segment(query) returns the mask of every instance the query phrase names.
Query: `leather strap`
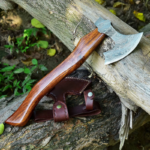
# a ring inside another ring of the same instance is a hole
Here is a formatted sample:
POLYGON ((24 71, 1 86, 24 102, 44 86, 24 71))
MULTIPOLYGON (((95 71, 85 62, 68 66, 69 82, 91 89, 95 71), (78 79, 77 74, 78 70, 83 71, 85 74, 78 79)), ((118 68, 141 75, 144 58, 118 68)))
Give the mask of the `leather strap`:
POLYGON ((101 112, 100 107, 98 102, 94 102, 94 95, 91 89, 85 90, 89 85, 90 83, 90 81, 84 79, 80 79, 71 77, 66 77, 60 82, 48 93, 47 92, 47 96, 52 98, 55 101, 53 106, 53 110, 39 110, 34 112, 34 117, 36 122, 40 122, 54 119, 55 122, 64 121, 69 119, 69 117, 84 116, 90 116, 99 114, 101 112), (83 90, 84 92, 85 104, 69 108, 67 108, 65 97, 67 94, 74 95, 78 95, 82 94, 83 90))

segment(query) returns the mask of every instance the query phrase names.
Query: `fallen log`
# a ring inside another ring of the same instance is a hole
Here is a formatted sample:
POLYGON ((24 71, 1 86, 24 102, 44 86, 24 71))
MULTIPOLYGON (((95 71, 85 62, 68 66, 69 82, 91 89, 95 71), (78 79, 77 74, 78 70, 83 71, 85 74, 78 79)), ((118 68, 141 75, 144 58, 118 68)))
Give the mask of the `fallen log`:
MULTIPOLYGON (((103 82, 95 76, 91 78, 92 84, 92 89, 95 95, 95 100, 99 102, 101 107, 102 113, 98 115, 89 117, 81 117, 71 118, 67 121, 59 123, 59 122, 55 123, 53 120, 39 123, 35 123, 32 118, 25 127, 15 127, 5 124, 5 131, 0 137, 0 149, 14 150, 19 149, 71 149, 81 150, 84 149, 94 149, 96 148, 102 150, 106 149, 108 146, 113 145, 117 143, 119 138, 118 133, 120 127, 121 111, 121 104, 119 99, 113 91, 113 93, 109 92, 109 91, 103 82)), ((4 122, 19 106, 23 101, 27 95, 26 94, 17 98, 13 97, 7 98, 9 99, 0 100, 0 122, 4 122)), ((139 127, 150 120, 150 116, 141 109, 139 109, 135 117, 134 122, 135 126, 132 131, 139 127)), ((52 109, 53 104, 53 100, 45 96, 39 103, 36 108, 36 110, 41 109, 52 109)), ((68 106, 72 106, 84 103, 83 95, 80 96, 71 96, 67 97, 67 102, 68 106)), ((85 78, 87 79, 90 74, 85 71, 79 70, 74 72, 71 76, 81 78, 85 78)))

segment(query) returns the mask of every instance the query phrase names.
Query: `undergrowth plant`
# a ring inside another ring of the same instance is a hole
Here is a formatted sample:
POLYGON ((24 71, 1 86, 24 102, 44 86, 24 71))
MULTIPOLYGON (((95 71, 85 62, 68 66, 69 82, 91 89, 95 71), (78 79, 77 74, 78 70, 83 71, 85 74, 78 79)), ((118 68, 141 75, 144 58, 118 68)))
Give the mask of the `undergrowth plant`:
POLYGON ((28 28, 30 29, 25 29, 22 37, 20 37, 16 38, 16 46, 14 45, 6 45, 3 47, 8 48, 10 49, 10 53, 12 53, 13 49, 18 53, 20 52, 22 53, 26 53, 29 48, 36 46, 39 48, 41 45, 38 43, 32 43, 31 38, 32 37, 34 37, 37 41, 38 39, 37 32, 39 32, 39 31, 45 34, 47 33, 46 30, 46 28, 39 28, 41 29, 33 28, 28 28), (22 44, 24 40, 25 40, 25 44, 22 44))
MULTIPOLYGON (((7 96, 11 93, 12 94, 13 93, 17 96, 30 91, 36 80, 31 78, 32 75, 34 70, 37 69, 41 70, 43 74, 43 71, 47 71, 47 68, 43 65, 41 64, 39 65, 37 60, 36 59, 32 59, 32 64, 35 65, 31 67, 33 68, 28 68, 25 66, 22 68, 17 68, 15 65, 11 66, 7 65, 9 64, 1 64, 0 71, 0 98, 6 97, 7 96)), ((3 46, 10 49, 10 54, 14 53, 12 52, 14 51, 17 53, 26 53, 29 48, 36 46, 39 48, 39 47, 44 48, 44 49, 48 47, 48 42, 46 41, 39 40, 38 34, 36 33, 40 32, 44 34, 48 33, 44 25, 34 18, 31 21, 33 28, 25 29, 23 33, 23 36, 21 37, 16 38, 16 42, 14 43, 13 43, 9 40, 12 38, 7 38, 9 39, 8 41, 9 45, 7 45, 3 46)))
POLYGON ((25 66, 23 67, 25 68, 18 68, 17 70, 15 65, 11 66, 7 65, 9 64, 4 64, 3 63, 4 67, 1 67, 0 72, 0 99, 5 97, 9 95, 8 94, 12 93, 16 96, 23 94, 30 91, 34 84, 34 83, 36 80, 31 78, 31 76, 33 72, 36 68, 40 69, 42 71, 47 71, 47 68, 43 65, 38 65, 38 61, 36 59, 32 59, 32 63, 34 66, 30 69, 25 66))

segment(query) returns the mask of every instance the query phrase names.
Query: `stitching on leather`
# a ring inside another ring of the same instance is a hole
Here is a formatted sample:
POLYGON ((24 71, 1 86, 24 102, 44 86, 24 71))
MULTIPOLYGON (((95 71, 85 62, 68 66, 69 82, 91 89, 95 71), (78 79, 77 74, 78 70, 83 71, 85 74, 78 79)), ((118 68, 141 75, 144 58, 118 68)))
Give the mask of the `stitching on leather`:
MULTIPOLYGON (((60 101, 59 103, 63 106, 63 110, 65 114, 65 118, 68 119, 67 115, 68 116, 67 114, 69 113, 66 111, 67 107, 64 103, 60 101)), ((57 116, 56 111, 56 104, 58 101, 54 104, 55 109, 54 107, 54 120, 57 116)), ((57 105, 58 105, 58 104, 57 103, 57 105)))

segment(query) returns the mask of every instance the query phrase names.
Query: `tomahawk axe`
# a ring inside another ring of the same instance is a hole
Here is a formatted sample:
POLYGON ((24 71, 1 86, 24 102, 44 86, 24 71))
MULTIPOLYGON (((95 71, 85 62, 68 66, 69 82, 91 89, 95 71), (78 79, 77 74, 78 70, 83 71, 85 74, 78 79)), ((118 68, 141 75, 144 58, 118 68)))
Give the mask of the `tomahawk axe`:
POLYGON ((5 123, 16 126, 23 126, 27 123, 30 118, 35 107, 43 96, 51 90, 65 77, 71 73, 83 64, 83 63, 97 46, 98 46, 105 37, 105 35, 107 35, 114 40, 115 44, 114 48, 110 51, 104 53, 105 59, 105 64, 109 64, 118 61, 126 56, 130 53, 132 52, 139 42, 141 38, 143 33, 140 33, 132 35, 123 35, 117 32, 111 25, 110 21, 100 18, 96 21, 95 25, 98 27, 83 37, 81 39, 76 47, 72 53, 59 65, 49 73, 36 84, 32 89, 26 98, 20 106, 5 122, 5 123))

